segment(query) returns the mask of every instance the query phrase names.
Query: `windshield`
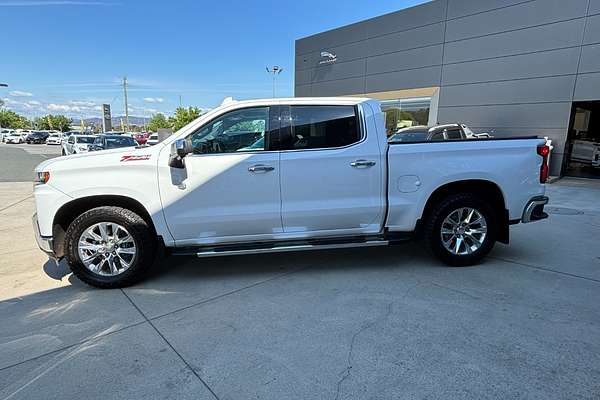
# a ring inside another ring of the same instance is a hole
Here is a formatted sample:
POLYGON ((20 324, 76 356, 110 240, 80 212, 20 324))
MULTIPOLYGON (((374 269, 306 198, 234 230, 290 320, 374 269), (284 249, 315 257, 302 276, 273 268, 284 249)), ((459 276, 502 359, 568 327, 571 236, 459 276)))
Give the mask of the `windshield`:
POLYGON ((107 137, 106 140, 106 147, 107 149, 123 147, 136 146, 137 144, 132 137, 123 136, 121 137, 107 137))
POLYGON ((91 136, 81 136, 76 138, 78 143, 90 144, 94 142, 95 138, 91 136))

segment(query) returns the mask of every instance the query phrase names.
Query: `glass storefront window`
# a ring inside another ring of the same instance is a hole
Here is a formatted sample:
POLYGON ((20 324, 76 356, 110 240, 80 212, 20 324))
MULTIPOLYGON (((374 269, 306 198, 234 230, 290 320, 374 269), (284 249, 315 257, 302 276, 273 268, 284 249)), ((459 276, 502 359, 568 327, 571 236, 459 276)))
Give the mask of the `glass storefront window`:
POLYGON ((382 110, 385 115, 385 122, 386 132, 388 137, 395 133, 397 130, 408 127, 423 125, 427 126, 428 122, 431 100, 430 96, 421 98, 412 98, 392 100, 385 100, 381 101, 382 110))

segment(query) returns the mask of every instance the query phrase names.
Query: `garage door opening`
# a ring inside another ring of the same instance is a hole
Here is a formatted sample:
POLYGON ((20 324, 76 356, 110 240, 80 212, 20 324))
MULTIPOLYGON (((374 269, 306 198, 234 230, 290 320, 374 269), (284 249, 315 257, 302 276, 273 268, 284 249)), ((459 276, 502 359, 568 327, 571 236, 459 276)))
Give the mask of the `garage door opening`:
POLYGON ((600 101, 590 101, 586 102, 577 102, 573 104, 569 129, 569 135, 566 150, 566 156, 565 174, 571 176, 590 178, 600 178, 600 101))

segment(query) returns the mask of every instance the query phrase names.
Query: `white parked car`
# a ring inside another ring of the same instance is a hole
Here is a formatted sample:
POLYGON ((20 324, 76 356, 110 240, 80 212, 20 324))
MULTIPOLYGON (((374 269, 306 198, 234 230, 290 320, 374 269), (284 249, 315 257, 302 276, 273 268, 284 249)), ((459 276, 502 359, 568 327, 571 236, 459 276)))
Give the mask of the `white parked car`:
POLYGON ((67 155, 83 153, 87 153, 90 147, 93 143, 96 137, 92 135, 85 135, 71 134, 67 140, 62 142, 62 155, 67 155))
POLYGON ((5 141, 5 137, 9 135, 9 134, 13 132, 13 130, 11 129, 6 129, 2 128, 4 129, 0 129, 0 142, 4 142, 5 141))
POLYGON ((58 145, 62 144, 63 136, 64 135, 60 132, 52 132, 48 137, 46 140, 46 144, 49 145, 58 145))
POLYGON ((158 133, 152 133, 148 138, 148 139, 146 142, 147 145, 152 146, 157 144, 158 142, 159 136, 158 138, 158 133))
POLYGON ((37 166, 34 193, 37 213, 33 219, 38 246, 54 258, 66 258, 74 274, 86 283, 103 288, 118 287, 138 281, 153 263, 158 246, 165 246, 170 254, 204 257, 306 250, 391 245, 420 234, 434 254, 452 266, 474 265, 489 253, 496 241, 508 244, 510 224, 546 219, 544 211, 548 151, 545 140, 534 137, 494 140, 439 141, 418 143, 388 143, 380 102, 361 98, 297 98, 230 102, 208 112, 156 146, 108 150, 48 160, 37 166))
POLYGON ((25 142, 25 139, 28 133, 24 133, 29 131, 14 131, 5 136, 4 141, 8 144, 20 144, 25 142))
POLYGON ((570 160, 582 163, 591 165, 593 167, 600 168, 600 143, 595 142, 591 141, 579 140, 574 140, 572 143, 572 147, 570 160))

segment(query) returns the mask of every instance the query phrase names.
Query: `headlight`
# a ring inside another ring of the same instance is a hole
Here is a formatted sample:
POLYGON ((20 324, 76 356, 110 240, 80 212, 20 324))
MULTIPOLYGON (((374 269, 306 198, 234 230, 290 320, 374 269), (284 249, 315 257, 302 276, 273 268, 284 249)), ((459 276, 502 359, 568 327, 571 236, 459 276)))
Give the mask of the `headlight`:
POLYGON ((46 171, 42 171, 44 172, 36 172, 35 178, 34 179, 34 183, 37 184, 44 184, 48 182, 50 178, 50 173, 46 171))

